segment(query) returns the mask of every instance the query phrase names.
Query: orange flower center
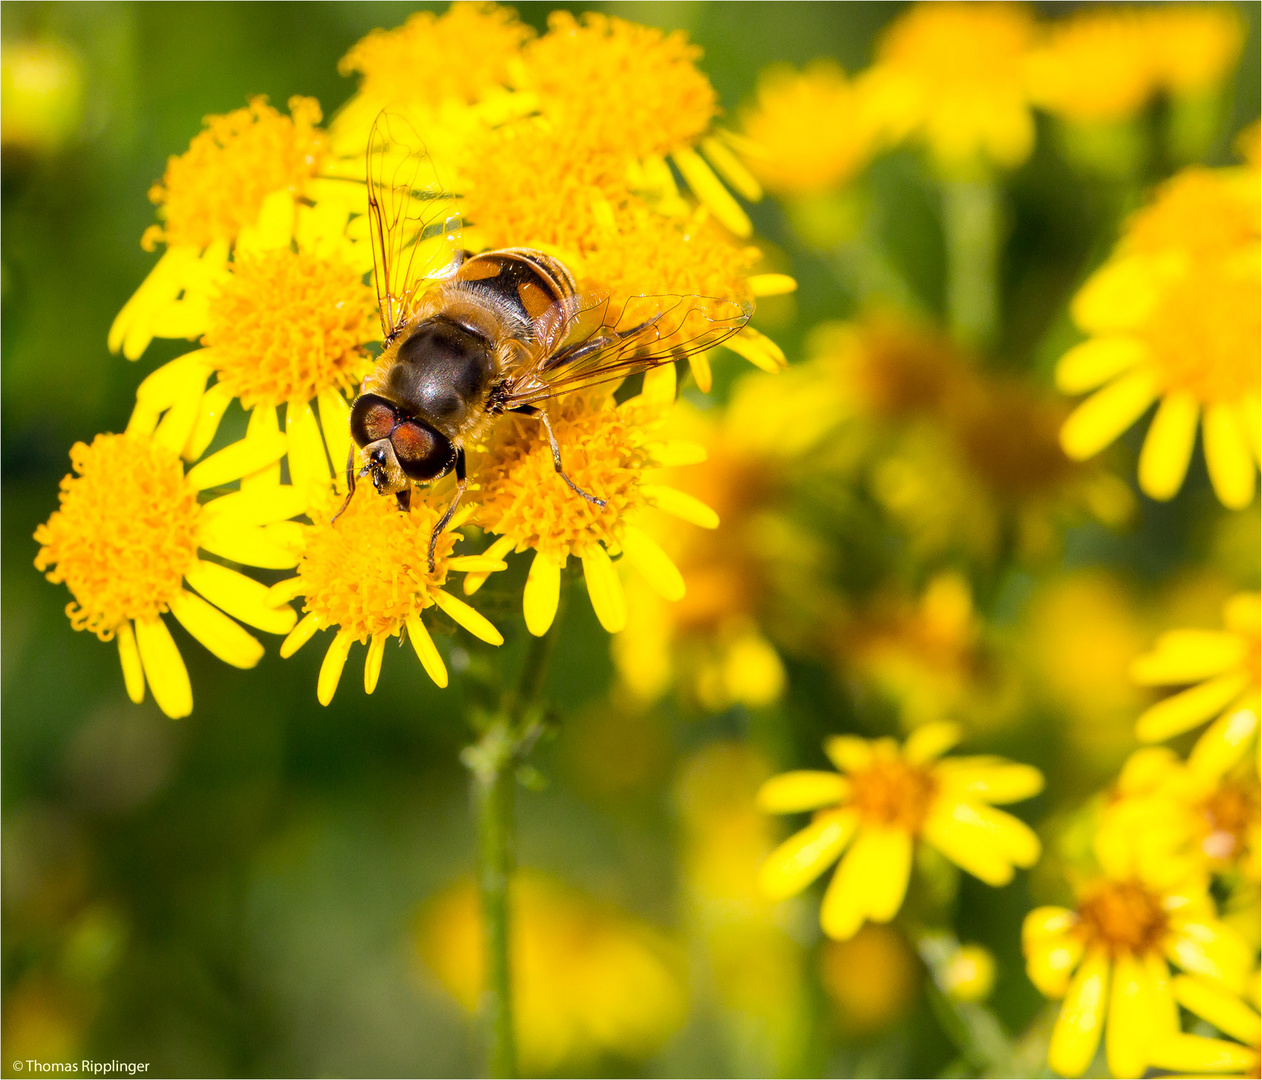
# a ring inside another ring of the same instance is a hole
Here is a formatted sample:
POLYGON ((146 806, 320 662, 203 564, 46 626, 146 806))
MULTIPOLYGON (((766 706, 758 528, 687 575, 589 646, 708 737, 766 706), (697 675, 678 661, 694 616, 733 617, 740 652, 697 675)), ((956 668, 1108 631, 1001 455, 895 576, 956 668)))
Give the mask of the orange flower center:
POLYGON ((150 190, 150 199, 158 205, 163 225, 145 234, 148 247, 155 241, 203 248, 216 239, 234 242, 241 228, 254 222, 267 195, 284 188, 296 192, 316 173, 324 147, 324 135, 316 126, 322 118, 318 103, 312 98, 294 97, 289 102, 291 116, 285 117, 258 96, 245 108, 206 119, 206 129, 193 138, 185 154, 170 158, 163 179, 150 190))
POLYGON ((1137 955, 1157 950, 1168 929, 1168 921, 1158 896, 1138 881, 1106 881, 1098 884, 1085 895, 1078 905, 1081 927, 1087 938, 1088 945, 1101 944, 1113 954, 1126 953, 1137 955))
POLYGON ((100 434, 90 446, 79 441, 72 447, 70 456, 76 476, 68 475, 61 481, 60 507, 33 535, 41 547, 34 564, 52 583, 66 583, 75 600, 65 609, 75 630, 89 629, 102 640, 110 640, 119 626, 130 619, 152 618, 164 611, 182 586, 182 579, 196 557, 198 520, 201 512, 195 491, 185 483, 183 468, 176 454, 148 440, 126 435, 100 434))
POLYGON ((919 832, 937 794, 938 783, 929 770, 898 759, 876 762, 866 769, 850 775, 852 790, 850 803, 857 809, 865 822, 876 825, 896 827, 914 833, 919 832))
POLYGON ((1202 403, 1237 402, 1247 393, 1258 393, 1261 382, 1257 358, 1262 347, 1262 316, 1257 297, 1262 284, 1255 259, 1251 266, 1235 262, 1197 262, 1166 291, 1143 331, 1166 390, 1186 390, 1202 403))
POLYGON ((211 301, 209 326, 202 343, 211 348, 219 379, 245 408, 311 400, 324 388, 350 388, 367 373, 370 362, 363 345, 377 335, 372 292, 357 271, 342 262, 284 248, 241 259, 211 301))
POLYGON ((1201 849, 1211 858, 1226 861, 1238 856, 1244 848, 1248 830, 1257 827, 1260 808, 1259 783, 1255 781, 1227 781, 1221 784, 1201 806, 1206 830, 1201 849))
POLYGON ((446 563, 457 538, 451 531, 441 534, 435 551, 435 573, 428 572, 428 551, 432 530, 441 512, 414 493, 410 513, 399 512, 393 499, 380 496, 367 484, 360 482, 351 501, 335 522, 329 523, 338 500, 312 509, 312 521, 297 572, 304 585, 304 612, 314 612, 323 626, 339 626, 364 642, 376 634, 395 634, 409 616, 418 614, 433 603, 432 593, 447 581, 446 563))

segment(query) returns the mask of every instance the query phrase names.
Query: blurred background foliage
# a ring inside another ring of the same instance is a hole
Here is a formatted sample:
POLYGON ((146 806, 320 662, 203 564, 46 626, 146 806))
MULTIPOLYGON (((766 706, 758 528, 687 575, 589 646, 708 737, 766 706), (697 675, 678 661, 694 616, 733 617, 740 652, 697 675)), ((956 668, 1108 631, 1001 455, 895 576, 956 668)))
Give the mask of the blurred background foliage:
MULTIPOLYGON (((911 150, 884 155, 823 223, 769 200, 749 208, 770 268, 793 273, 799 291, 761 304, 757 322, 796 362, 843 363, 870 419, 843 440, 768 446, 755 404, 737 414, 736 361, 716 367, 715 401, 733 400, 726 432, 698 413, 716 467, 703 482, 726 524, 707 544, 762 556, 772 602, 749 601, 779 651, 729 621, 723 661, 688 643, 689 627, 710 625, 697 589, 678 611, 634 611, 627 644, 610 648, 585 602, 571 603, 548 690, 559 719, 520 801, 518 954, 525 1068, 533 1071, 661 1075, 937 1075, 960 1057, 926 990, 922 962, 897 928, 871 925, 848 942, 821 941, 812 903, 759 900, 754 870, 784 832, 754 809, 753 792, 776 770, 820 761, 821 738, 838 730, 878 735, 948 714, 989 749, 1042 768, 1048 791, 1019 811, 1044 834, 1118 770, 1147 695, 1128 682, 1127 667, 1163 627, 1214 624, 1224 596, 1257 585, 1257 513, 1223 514, 1197 464, 1181 494, 1165 505, 1117 490, 1054 496, 1093 512, 1063 518, 1060 503, 1015 521, 1005 475, 956 468, 957 451, 1003 463, 1005 425, 1060 424, 1013 411, 1001 396, 1008 375, 1050 399, 1051 365, 1074 339, 1065 304, 1106 251, 1144 188, 1171 170, 1156 153, 1129 185, 1070 167, 1042 120, 1034 155, 1006 180, 1001 337, 955 427, 874 391, 862 368, 895 330, 870 321, 837 337, 811 328, 859 313, 872 278, 856 254, 873 234, 927 316, 942 317, 944 255, 935 183, 911 150), (672 697, 644 676, 652 649, 700 675, 672 697), (811 244, 840 215, 851 247, 811 244)), ((352 90, 336 62, 368 30, 402 24, 413 4, 3 3, 3 631, 4 1072, 13 1058, 149 1060, 153 1075, 457 1075, 478 1071, 480 1052, 466 1013, 478 996, 471 829, 460 749, 469 740, 461 678, 440 692, 413 665, 387 664, 373 699, 346 691, 326 710, 315 703, 317 652, 230 674, 200 649, 185 650, 198 696, 195 716, 177 723, 126 700, 113 651, 67 627, 63 595, 32 570, 34 527, 53 510, 70 443, 123 425, 140 375, 181 351, 178 342, 156 342, 138 368, 106 354, 106 329, 154 260, 136 242, 154 215, 145 193, 210 113, 228 112, 254 95, 315 95, 330 115, 352 90), (22 113, 30 86, 42 87, 42 107, 22 113)), ((896 4, 641 4, 597 8, 691 35, 729 116, 753 100, 760 69, 831 56, 849 72, 862 68, 896 4)), ((1043 1007, 1020 961, 1019 924, 1032 903, 1058 897, 1056 852, 1006 889, 989 889, 941 864, 922 866, 917 888, 952 896, 959 938, 984 944, 996 962, 995 1012, 1020 1031, 1043 1007)), ((1231 137, 1259 115, 1258 4, 1244 5, 1249 36, 1224 115, 1202 157, 1210 165, 1232 161, 1231 137)), ((931 334, 917 347, 940 374, 964 362, 931 334)), ((525 3, 520 16, 541 30, 553 5, 525 3)), ((1133 461, 1140 437, 1133 431, 1108 460, 1133 461)), ((701 571, 716 560, 703 546, 678 560, 701 571)), ((503 596, 520 590, 526 567, 513 563, 503 596)), ((521 661, 521 635, 505 646, 506 671, 521 661)), ((482 662, 454 647, 452 667, 482 662)))

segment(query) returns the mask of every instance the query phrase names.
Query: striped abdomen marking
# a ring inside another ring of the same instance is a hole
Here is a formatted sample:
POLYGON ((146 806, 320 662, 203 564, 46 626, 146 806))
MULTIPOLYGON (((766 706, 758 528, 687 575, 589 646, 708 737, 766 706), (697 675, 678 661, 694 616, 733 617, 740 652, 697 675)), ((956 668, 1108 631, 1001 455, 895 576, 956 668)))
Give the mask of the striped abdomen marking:
POLYGON ((456 275, 456 280, 478 291, 490 293, 500 304, 514 311, 528 325, 533 324, 555 303, 576 294, 576 284, 571 274, 559 260, 536 250, 525 248, 513 248, 487 252, 471 257, 463 263, 456 275))

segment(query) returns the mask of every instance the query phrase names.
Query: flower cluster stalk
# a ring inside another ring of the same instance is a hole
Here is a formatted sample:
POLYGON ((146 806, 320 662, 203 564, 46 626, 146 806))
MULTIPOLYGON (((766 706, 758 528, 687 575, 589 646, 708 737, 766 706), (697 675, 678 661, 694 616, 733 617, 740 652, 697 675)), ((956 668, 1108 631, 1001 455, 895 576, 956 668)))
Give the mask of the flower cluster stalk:
POLYGON ((999 304, 998 279, 1000 248, 1000 213, 999 192, 992 179, 983 177, 965 180, 945 180, 942 185, 943 212, 947 265, 947 316, 952 332, 961 343, 984 349, 993 344, 997 333, 999 304))

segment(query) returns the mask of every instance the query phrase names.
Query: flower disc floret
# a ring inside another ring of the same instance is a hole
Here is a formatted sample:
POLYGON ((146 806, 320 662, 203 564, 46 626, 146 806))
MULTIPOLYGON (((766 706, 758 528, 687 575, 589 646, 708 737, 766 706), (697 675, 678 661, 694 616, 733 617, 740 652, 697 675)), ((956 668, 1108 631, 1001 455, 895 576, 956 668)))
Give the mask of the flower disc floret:
POLYGON ((209 323, 203 342, 211 351, 208 356, 227 392, 240 399, 244 407, 309 401, 328 388, 351 389, 365 375, 370 360, 363 346, 377 336, 373 293, 355 269, 338 259, 281 248, 239 259, 210 302, 209 323))
POLYGON ((572 129, 579 141, 595 150, 616 155, 623 161, 668 153, 697 139, 708 130, 718 109, 717 96, 707 77, 696 66, 703 52, 680 31, 666 32, 597 13, 584 13, 580 18, 562 10, 549 15, 549 33, 526 47, 520 86, 537 94, 543 114, 557 124, 572 129))
POLYGON ((35 564, 54 583, 66 583, 74 599, 66 611, 75 630, 89 630, 103 641, 111 640, 119 627, 132 619, 151 619, 164 612, 181 589, 182 579, 196 559, 198 523, 201 511, 195 491, 186 484, 178 454, 147 439, 126 435, 100 434, 89 445, 78 441, 70 451, 74 472, 61 481, 60 507, 34 534, 41 546, 35 564))
POLYGON ((163 242, 172 247, 186 245, 200 249, 217 240, 233 243, 243 227, 253 224, 267 195, 284 189, 297 194, 318 171, 324 147, 324 133, 317 127, 323 116, 314 98, 291 97, 288 117, 267 104, 265 97, 256 97, 244 108, 205 119, 206 129, 193 138, 185 154, 170 158, 162 180, 151 188, 150 198, 158 207, 162 225, 146 232, 146 243, 163 242))
POLYGON ((1119 249, 1128 253, 1158 255, 1172 251, 1184 252, 1192 256, 1225 257, 1257 242, 1262 229, 1262 199, 1255 178, 1244 170, 1193 167, 1184 170, 1161 185, 1151 203, 1135 212, 1126 223, 1119 249))
POLYGON ((434 604, 434 594, 447 580, 449 559, 457 538, 452 532, 441 533, 435 550, 435 572, 428 571, 428 554, 431 532, 440 512, 418 498, 409 513, 400 512, 392 499, 380 497, 366 485, 362 485, 334 523, 329 521, 337 507, 333 503, 312 512, 317 523, 308 530, 297 572, 303 598, 303 611, 315 615, 321 626, 337 626, 361 644, 380 634, 396 634, 406 621, 434 604))
POLYGON ((1105 880, 1090 888, 1079 901, 1078 908, 1082 935, 1088 947, 1098 945, 1116 956, 1123 953, 1141 953, 1159 949, 1168 930, 1168 920, 1162 907, 1160 897, 1138 880, 1111 881, 1105 880))

